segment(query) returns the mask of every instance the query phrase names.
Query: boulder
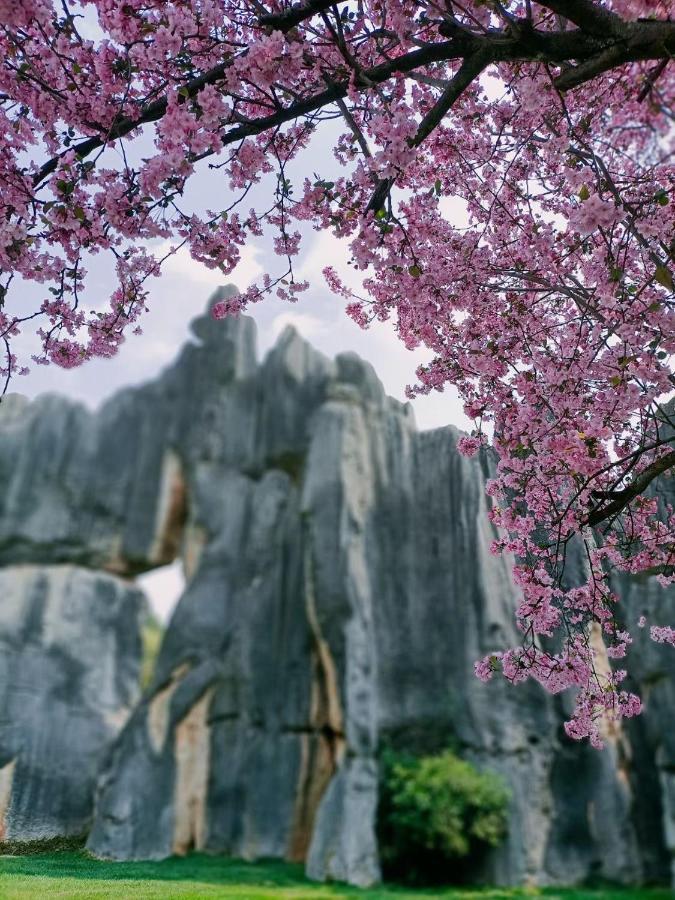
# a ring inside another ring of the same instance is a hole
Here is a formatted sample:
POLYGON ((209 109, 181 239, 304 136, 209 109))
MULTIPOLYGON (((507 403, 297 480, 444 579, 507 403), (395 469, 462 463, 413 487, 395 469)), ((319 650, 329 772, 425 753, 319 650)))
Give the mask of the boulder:
POLYGON ((138 698, 141 655, 140 623, 146 600, 138 589, 109 574, 87 571, 70 565, 52 566, 17 565, 0 570, 0 842, 33 840, 67 836, 85 836, 91 824, 95 782, 104 753, 127 719, 138 698))

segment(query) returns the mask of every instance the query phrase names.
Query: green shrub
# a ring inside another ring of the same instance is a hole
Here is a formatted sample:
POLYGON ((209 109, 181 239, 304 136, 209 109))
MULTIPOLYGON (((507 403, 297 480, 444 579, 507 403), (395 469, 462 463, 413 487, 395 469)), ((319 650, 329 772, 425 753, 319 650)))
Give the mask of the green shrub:
POLYGON ((379 816, 380 848, 385 871, 389 876, 410 881, 435 883, 463 880, 472 865, 487 848, 497 846, 505 837, 507 826, 507 811, 510 795, 501 777, 493 772, 482 772, 447 750, 439 755, 416 758, 388 755, 384 757, 379 816))

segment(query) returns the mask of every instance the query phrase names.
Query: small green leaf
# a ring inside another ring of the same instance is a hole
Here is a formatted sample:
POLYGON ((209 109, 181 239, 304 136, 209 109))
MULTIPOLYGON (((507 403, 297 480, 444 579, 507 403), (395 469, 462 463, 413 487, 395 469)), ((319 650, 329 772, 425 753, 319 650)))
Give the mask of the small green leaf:
POLYGON ((673 290, 675 287, 672 274, 666 266, 658 266, 655 271, 654 278, 657 282, 669 290, 673 290))
POLYGON ((590 192, 587 186, 583 184, 578 193, 579 198, 582 202, 590 198, 590 192))
POLYGON ((657 203, 661 206, 667 206, 669 202, 669 198, 667 193, 665 190, 661 190, 656 196, 657 203))
POLYGON ((621 376, 615 375, 617 376, 612 376, 610 379, 610 383, 613 387, 617 387, 622 383, 622 379, 621 376))
POLYGON ((421 276, 422 272, 421 268, 417 264, 411 265, 408 269, 409 274, 414 278, 417 278, 421 276))

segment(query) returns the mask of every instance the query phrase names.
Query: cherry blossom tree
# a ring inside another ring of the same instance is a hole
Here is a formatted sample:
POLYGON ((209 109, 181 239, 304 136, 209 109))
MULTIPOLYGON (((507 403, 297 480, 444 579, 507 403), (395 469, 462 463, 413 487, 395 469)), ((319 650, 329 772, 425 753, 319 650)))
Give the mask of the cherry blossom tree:
MULTIPOLYGON (((347 240, 352 263, 364 274, 362 295, 354 295, 329 267, 324 276, 359 325, 391 318, 405 346, 431 348, 434 362, 420 368, 410 396, 455 385, 476 428, 459 443, 469 456, 490 442, 499 462, 489 487, 492 520, 499 530, 494 551, 513 554, 522 601, 516 615, 523 634, 521 647, 496 650, 476 666, 485 680, 499 667, 512 682, 534 677, 552 692, 576 687, 576 708, 567 733, 600 744, 602 721, 639 713, 640 700, 620 687, 626 673, 601 662, 625 656, 631 637, 618 623, 611 572, 649 573, 670 584, 675 574, 675 516, 657 487, 675 464, 669 396, 673 389, 673 264, 675 29, 668 0, 345 0, 309 0, 292 5, 283 0, 0 0, 0 204, 0 330, 5 384, 25 367, 11 343, 22 330, 34 328, 42 344, 34 362, 72 368, 93 357, 113 355, 129 330, 139 331, 150 278, 158 275, 166 255, 183 246, 203 265, 231 273, 247 240, 271 231, 280 266, 243 294, 219 304, 216 316, 236 314, 271 292, 291 301, 308 286, 293 275, 303 221, 347 240), (343 125, 334 149, 339 175, 330 180, 322 172, 292 184, 290 164, 303 156, 316 132, 335 120, 343 125), (116 286, 106 310, 93 301, 87 282, 87 259, 104 252, 115 262, 116 286), (189 204, 189 179, 200 169, 213 174, 213 209, 203 214, 189 204), (572 547, 584 557, 584 578, 570 588, 564 565, 572 547), (45 291, 42 303, 27 309, 20 299, 30 281, 45 291), (252 186, 271 180, 265 204, 247 208, 252 186), (464 204, 468 224, 457 225, 447 213, 449 199, 464 204)), ((650 623, 654 640, 675 644, 675 632, 665 624, 650 623)))

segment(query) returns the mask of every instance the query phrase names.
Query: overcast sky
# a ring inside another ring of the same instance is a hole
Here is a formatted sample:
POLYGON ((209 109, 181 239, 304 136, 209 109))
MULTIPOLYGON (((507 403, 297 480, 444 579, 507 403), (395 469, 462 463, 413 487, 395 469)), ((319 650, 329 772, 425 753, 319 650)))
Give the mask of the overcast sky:
MULTIPOLYGON (((264 271, 278 271, 282 261, 268 252, 262 244, 244 249, 242 262, 226 280, 220 272, 211 270, 192 260, 185 249, 167 261, 161 277, 152 282, 148 313, 141 322, 145 334, 139 337, 130 335, 114 359, 94 360, 72 370, 32 365, 29 375, 14 380, 12 389, 31 397, 46 391, 56 391, 77 399, 93 408, 121 387, 142 382, 153 377, 172 361, 188 335, 189 322, 204 311, 209 295, 224 281, 234 283, 241 289, 264 271)), ((356 273, 346 265, 348 247, 328 233, 310 234, 297 271, 298 277, 310 280, 311 288, 297 303, 290 304, 271 296, 250 309, 257 323, 259 356, 266 354, 287 324, 291 324, 316 347, 331 356, 346 350, 354 350, 373 364, 389 394, 403 401, 405 385, 415 381, 415 367, 431 357, 423 351, 408 351, 398 340, 390 323, 376 323, 364 332, 344 314, 344 301, 329 294, 320 271, 328 262, 354 284, 357 280, 356 273)), ((419 428, 431 428, 450 423, 466 428, 470 426, 455 395, 447 392, 417 399, 412 403, 419 428)), ((111 283, 101 285, 101 295, 107 295, 114 287, 111 283)))

